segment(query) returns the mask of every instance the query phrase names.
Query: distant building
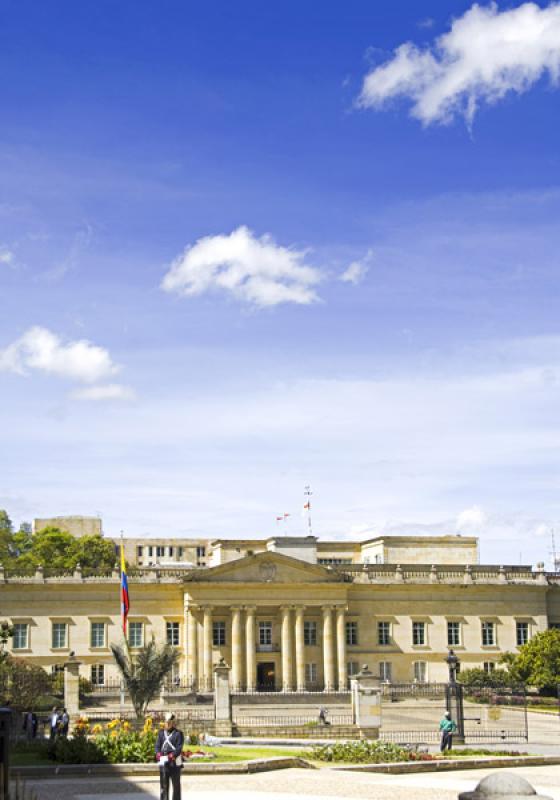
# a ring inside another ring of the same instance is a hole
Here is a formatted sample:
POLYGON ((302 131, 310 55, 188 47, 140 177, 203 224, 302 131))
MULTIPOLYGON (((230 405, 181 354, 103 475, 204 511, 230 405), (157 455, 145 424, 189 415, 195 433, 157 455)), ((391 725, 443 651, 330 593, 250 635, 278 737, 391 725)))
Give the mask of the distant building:
POLYGON ((38 531, 46 527, 55 527, 67 532, 76 537, 95 535, 103 535, 101 518, 97 517, 89 517, 76 515, 70 516, 59 516, 47 518, 36 518, 33 522, 32 531, 34 534, 38 531))
MULTIPOLYGON (((124 539, 130 566, 129 586, 131 603, 127 637, 132 651, 153 636, 178 648, 181 657, 176 677, 203 692, 211 688, 214 664, 222 657, 231 667, 231 681, 238 688, 292 690, 345 688, 350 677, 365 663, 386 681, 444 681, 447 676, 446 654, 451 646, 460 656, 463 668, 480 667, 492 672, 506 651, 514 652, 540 630, 560 626, 560 576, 543 572, 545 567, 479 565, 477 541, 474 537, 446 536, 381 536, 361 542, 322 541, 312 536, 276 536, 265 539, 124 539)), ((73 575, 57 576, 46 565, 33 576, 0 570, 0 618, 15 626, 10 651, 50 670, 59 668, 74 650, 83 676, 100 685, 118 678, 109 643, 122 640, 118 569, 111 575, 84 576, 78 569, 73 575)), ((39 521, 68 529, 67 517, 39 521)))

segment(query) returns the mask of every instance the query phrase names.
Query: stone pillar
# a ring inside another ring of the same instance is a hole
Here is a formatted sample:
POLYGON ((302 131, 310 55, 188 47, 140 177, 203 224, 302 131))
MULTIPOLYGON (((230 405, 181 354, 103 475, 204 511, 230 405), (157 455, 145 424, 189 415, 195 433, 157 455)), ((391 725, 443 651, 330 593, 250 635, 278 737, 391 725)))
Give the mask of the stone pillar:
POLYGON ((353 724, 358 725, 361 738, 378 738, 381 725, 381 680, 369 670, 367 665, 364 665, 359 673, 354 676, 351 681, 351 689, 353 724))
POLYGON ((336 607, 336 630, 337 652, 338 676, 338 691, 345 691, 347 688, 347 673, 346 634, 346 620, 345 615, 346 609, 343 607, 336 607))
POLYGON ((212 658, 213 640, 212 609, 211 605, 203 608, 203 691, 212 691, 212 658))
POLYGON ((232 670, 231 675, 232 685, 235 690, 240 690, 243 683, 243 649, 242 630, 241 607, 231 607, 232 615, 231 639, 232 655, 232 670))
POLYGON ((195 615, 196 607, 190 603, 186 609, 187 621, 187 679, 195 692, 198 688, 198 635, 197 637, 198 623, 195 615))
POLYGON ((284 692, 293 691, 292 668, 292 638, 291 615, 291 606, 283 606, 281 609, 281 647, 282 669, 282 687, 284 692))
POLYGON ((256 606, 246 606, 246 683, 248 692, 255 691, 256 685, 256 653, 255 630, 255 616, 256 606))
POLYGON ((323 660, 324 682, 324 692, 333 691, 335 687, 335 670, 333 640, 333 629, 332 606, 323 606, 323 660))
POLYGON ((295 644, 296 666, 296 681, 297 691, 301 692, 305 691, 305 659, 304 636, 304 618, 305 608, 302 606, 297 606, 295 612, 295 644))
POLYGON ((232 728, 231 697, 230 693, 229 678, 230 668, 222 658, 218 664, 214 667, 214 698, 215 720, 215 731, 217 736, 232 736, 232 728))
POLYGON ((78 715, 80 710, 79 697, 79 672, 80 662, 73 658, 64 664, 64 705, 70 717, 78 715))

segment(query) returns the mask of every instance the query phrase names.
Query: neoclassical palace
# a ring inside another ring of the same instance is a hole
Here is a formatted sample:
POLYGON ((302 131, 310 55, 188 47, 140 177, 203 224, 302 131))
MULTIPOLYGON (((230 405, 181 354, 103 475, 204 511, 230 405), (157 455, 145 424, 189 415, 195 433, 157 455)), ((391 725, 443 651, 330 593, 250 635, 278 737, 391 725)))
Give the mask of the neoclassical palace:
MULTIPOLYGON (((289 691, 346 689, 349 678, 366 662, 385 682, 445 681, 448 670, 444 660, 450 647, 459 655, 463 668, 477 666, 492 671, 505 651, 514 651, 538 631, 560 626, 560 576, 544 572, 544 566, 479 565, 477 539, 462 536, 380 537, 361 542, 322 542, 312 536, 277 536, 264 540, 126 540, 131 605, 127 634, 132 651, 153 636, 178 648, 181 660, 173 680, 202 692, 212 690, 213 667, 222 657, 231 667, 231 686, 250 691, 268 690, 289 691)), ((122 641, 119 600, 119 574, 84 576, 79 567, 72 574, 53 575, 46 564, 33 574, 11 574, 0 567, 0 620, 10 621, 15 632, 10 645, 12 653, 56 672, 74 652, 84 677, 100 685, 116 680, 117 674, 108 645, 122 641)))

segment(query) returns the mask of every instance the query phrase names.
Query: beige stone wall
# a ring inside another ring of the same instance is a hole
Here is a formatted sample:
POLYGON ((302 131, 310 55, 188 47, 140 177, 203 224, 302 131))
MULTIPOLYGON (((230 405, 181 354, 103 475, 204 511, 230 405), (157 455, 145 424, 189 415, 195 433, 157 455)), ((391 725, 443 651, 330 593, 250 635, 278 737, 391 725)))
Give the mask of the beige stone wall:
POLYGON ((32 529, 34 533, 46 527, 56 527, 78 538, 82 536, 97 535, 102 535, 102 520, 97 517, 71 516, 59 516, 48 518, 38 518, 34 519, 32 529))
POLYGON ((473 565, 478 563, 478 540, 473 537, 445 536, 437 537, 423 537, 419 536, 403 537, 398 536, 392 537, 378 537, 378 538, 362 544, 362 560, 367 563, 406 564, 431 564, 442 565, 446 564, 473 565))

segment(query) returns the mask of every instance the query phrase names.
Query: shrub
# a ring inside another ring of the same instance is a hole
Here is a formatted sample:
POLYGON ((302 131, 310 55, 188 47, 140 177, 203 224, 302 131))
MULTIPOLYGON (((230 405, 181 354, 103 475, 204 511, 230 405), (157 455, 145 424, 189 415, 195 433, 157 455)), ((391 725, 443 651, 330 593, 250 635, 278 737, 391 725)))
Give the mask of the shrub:
POLYGON ((89 727, 86 720, 80 718, 74 728, 72 737, 68 738, 64 737, 58 737, 51 746, 49 750, 49 756, 59 763, 74 764, 88 764, 103 763, 107 760, 103 752, 97 745, 96 741, 88 738, 88 733, 89 727))
POLYGON ((312 747, 311 758, 315 760, 331 762, 364 763, 382 763, 402 761, 415 760, 427 754, 417 754, 404 747, 387 742, 373 741, 357 741, 353 742, 338 742, 331 744, 312 747))

